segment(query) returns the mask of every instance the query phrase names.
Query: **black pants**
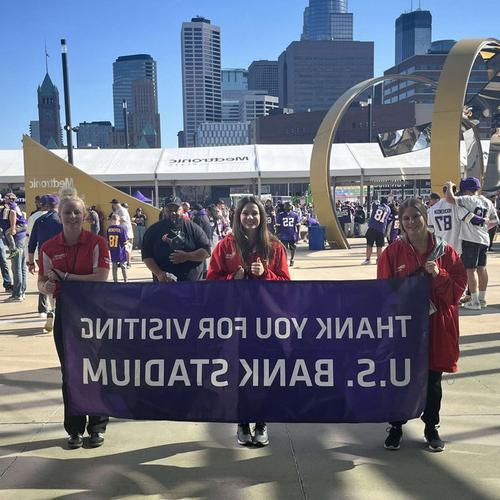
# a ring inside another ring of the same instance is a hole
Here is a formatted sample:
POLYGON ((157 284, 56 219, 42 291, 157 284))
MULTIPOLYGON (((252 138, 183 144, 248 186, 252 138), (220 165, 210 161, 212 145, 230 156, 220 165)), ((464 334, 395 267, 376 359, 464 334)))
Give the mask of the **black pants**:
POLYGON ((488 230, 490 242, 489 246, 489 250, 491 250, 492 249, 493 241, 497 231, 498 227, 499 226, 495 226, 488 230))
MULTIPOLYGON (((439 415, 442 397, 442 388, 441 386, 442 372, 438 372, 429 370, 428 375, 428 381, 426 405, 423 413, 421 419, 427 426, 432 427, 439 424, 439 415)), ((396 426, 400 426, 406 423, 408 421, 400 421, 398 422, 390 422, 391 425, 396 426)))
POLYGON ((49 311, 47 295, 39 293, 38 296, 38 312, 41 313, 46 313, 49 311))
POLYGON ((82 415, 74 416, 68 415, 68 390, 64 372, 63 327, 56 301, 56 309, 54 325, 54 339, 61 366, 62 378, 62 388, 64 407, 64 428, 68 434, 84 434, 86 425, 88 433, 97 432, 104 433, 109 420, 109 416, 89 416, 87 424, 87 415, 82 415))

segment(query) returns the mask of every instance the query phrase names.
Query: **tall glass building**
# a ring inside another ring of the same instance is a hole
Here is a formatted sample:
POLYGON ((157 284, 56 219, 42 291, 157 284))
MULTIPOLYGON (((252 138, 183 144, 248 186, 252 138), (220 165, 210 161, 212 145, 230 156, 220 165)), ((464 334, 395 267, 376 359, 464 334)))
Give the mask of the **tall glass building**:
POLYGON ((403 14, 396 19, 395 28, 395 65, 414 55, 421 55, 426 54, 431 47, 432 31, 432 16, 429 10, 418 10, 403 14))
POLYGON ((197 17, 188 22, 183 22, 181 33, 182 58, 183 105, 184 127, 184 146, 189 147, 195 146, 196 134, 199 123, 210 122, 221 122, 222 116, 220 28, 211 24, 210 20, 201 17, 197 17))
POLYGON ((268 95, 279 97, 278 61, 266 60, 257 60, 252 62, 248 69, 248 88, 251 90, 259 90, 266 91, 268 95))
POLYGON ((304 15, 304 22, 301 40, 353 40, 353 14, 348 12, 348 4, 347 0, 309 0, 309 6, 305 8, 304 15))
POLYGON ((146 81, 150 83, 156 104, 156 109, 150 111, 158 113, 157 98, 157 73, 156 62, 149 54, 138 54, 118 57, 113 64, 113 98, 114 124, 116 128, 122 130, 124 129, 123 100, 127 101, 128 112, 133 114, 134 110, 134 83, 146 81))
POLYGON ((222 69, 222 92, 226 91, 241 90, 248 90, 248 70, 241 68, 232 68, 230 69, 222 69))

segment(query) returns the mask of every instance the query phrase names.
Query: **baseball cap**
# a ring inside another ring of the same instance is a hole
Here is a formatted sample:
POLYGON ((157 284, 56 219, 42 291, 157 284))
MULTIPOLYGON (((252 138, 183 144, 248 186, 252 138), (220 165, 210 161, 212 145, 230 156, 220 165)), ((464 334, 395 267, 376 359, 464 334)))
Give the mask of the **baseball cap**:
POLYGON ((44 194, 41 198, 41 202, 45 205, 47 205, 54 206, 59 204, 59 197, 55 195, 49 194, 45 195, 44 194))
POLYGON ((181 201, 178 197, 172 196, 165 198, 164 202, 164 206, 175 205, 178 207, 180 207, 181 203, 181 201))
POLYGON ((113 204, 119 204, 120 202, 115 198, 113 198, 110 203, 113 204))
POLYGON ((460 181, 460 191, 476 191, 480 189, 481 187, 479 179, 478 179, 474 177, 469 177, 460 181))

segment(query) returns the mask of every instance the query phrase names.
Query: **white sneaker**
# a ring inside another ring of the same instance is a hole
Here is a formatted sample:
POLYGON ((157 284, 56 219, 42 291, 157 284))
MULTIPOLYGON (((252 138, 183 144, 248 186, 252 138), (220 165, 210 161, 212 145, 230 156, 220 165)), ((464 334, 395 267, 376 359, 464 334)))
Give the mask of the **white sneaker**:
POLYGON ((463 304, 462 307, 469 310, 481 310, 481 304, 478 302, 477 302, 470 301, 463 304))
POLYGON ((481 307, 481 309, 485 308, 487 307, 487 303, 486 300, 479 299, 479 303, 481 307))
POLYGON ((53 312, 49 312, 48 314, 47 312, 47 318, 46 323, 44 328, 47 332, 51 332, 53 330, 54 314, 53 312))
POLYGON ((367 259, 360 264, 362 265, 369 265, 371 264, 371 260, 369 259, 367 259))

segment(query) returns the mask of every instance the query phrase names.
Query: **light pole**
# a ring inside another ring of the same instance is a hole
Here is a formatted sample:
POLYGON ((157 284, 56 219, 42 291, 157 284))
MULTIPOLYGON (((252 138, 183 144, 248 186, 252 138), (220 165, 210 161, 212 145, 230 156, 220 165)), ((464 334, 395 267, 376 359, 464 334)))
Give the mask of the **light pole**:
POLYGON ((371 143, 372 141, 372 133, 373 117, 372 98, 370 95, 367 100, 368 114, 368 125, 369 137, 368 142, 371 143))
POLYGON ((124 128, 125 138, 125 148, 127 149, 129 148, 128 129, 128 120, 127 113, 128 115, 127 108, 127 101, 124 99, 122 103, 123 109, 124 128))
POLYGON ((68 156, 68 162, 73 165, 73 147, 72 138, 71 115, 70 107, 69 84, 69 80, 67 60, 67 47, 65 39, 61 39, 61 52, 62 58, 63 80, 64 97, 65 107, 65 117, 66 123, 64 127, 66 133, 68 156))

